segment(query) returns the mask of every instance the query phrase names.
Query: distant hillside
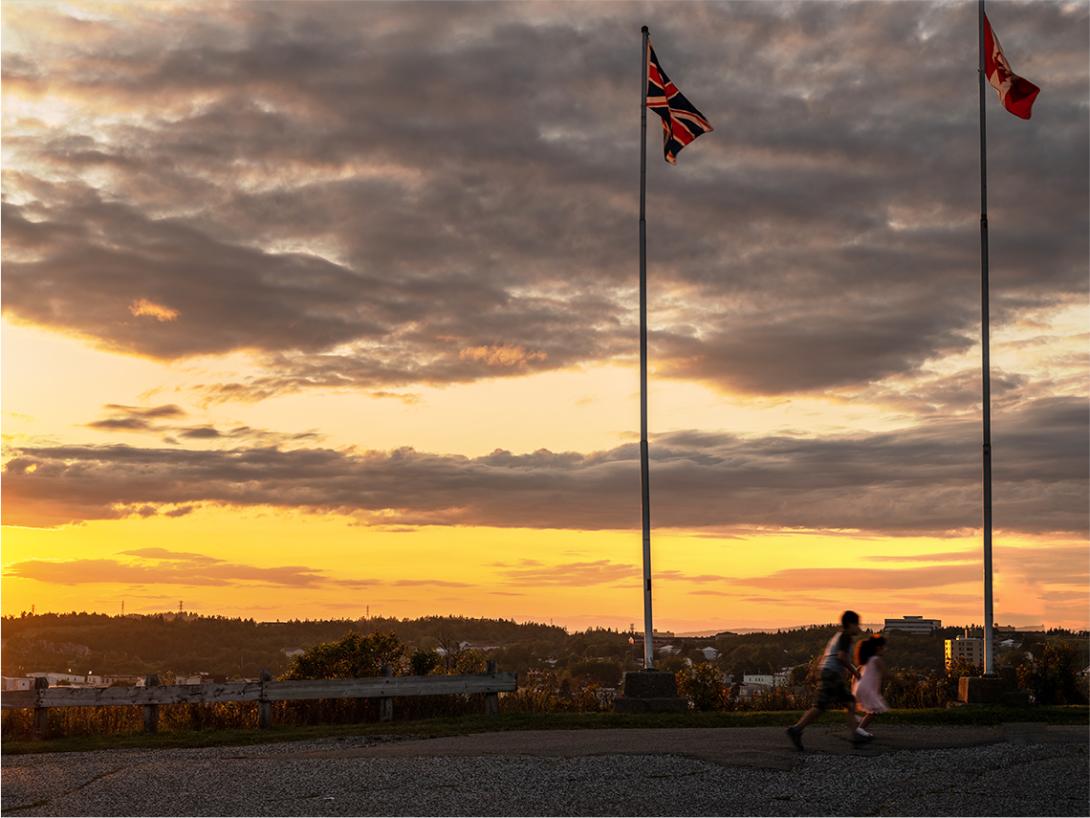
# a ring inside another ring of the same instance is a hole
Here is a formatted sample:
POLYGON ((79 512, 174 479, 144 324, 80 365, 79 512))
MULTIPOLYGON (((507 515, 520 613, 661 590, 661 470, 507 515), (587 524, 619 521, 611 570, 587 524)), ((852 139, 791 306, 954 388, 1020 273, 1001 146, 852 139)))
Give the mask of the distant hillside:
POLYGON ((518 623, 508 620, 432 616, 411 620, 376 618, 365 620, 300 620, 269 622, 219 617, 135 616, 125 617, 80 613, 4 617, 3 626, 2 674, 17 675, 38 671, 67 671, 70 667, 74 673, 121 674, 172 673, 183 675, 205 672, 216 675, 255 676, 264 668, 276 674, 286 669, 289 659, 287 652, 338 638, 350 631, 391 631, 410 646, 428 649, 465 641, 493 645, 525 644, 546 653, 561 649, 568 637, 563 628, 537 623, 518 623))
MULTIPOLYGON (((72 612, 3 618, 2 672, 7 677, 39 672, 188 676, 199 673, 233 677, 256 677, 263 668, 278 675, 288 668, 290 653, 339 638, 350 632, 392 632, 411 650, 457 649, 464 644, 489 653, 503 669, 521 672, 538 669, 590 674, 611 685, 623 670, 639 668, 642 657, 641 635, 600 628, 571 633, 558 626, 505 620, 434 616, 411 619, 375 618, 364 620, 296 620, 280 622, 174 615, 120 617, 72 612)), ((743 673, 767 673, 810 663, 837 628, 829 623, 785 630, 691 636, 677 635, 656 637, 656 647, 671 646, 671 655, 659 655, 656 666, 674 669, 688 661, 705 661, 704 648, 712 646, 720 653, 713 662, 739 679, 743 673)), ((924 671, 943 670, 943 639, 960 634, 962 629, 950 627, 931 635, 892 634, 886 658, 892 667, 924 671)), ((1033 649, 1041 635, 1019 634, 1017 652, 1033 649)))

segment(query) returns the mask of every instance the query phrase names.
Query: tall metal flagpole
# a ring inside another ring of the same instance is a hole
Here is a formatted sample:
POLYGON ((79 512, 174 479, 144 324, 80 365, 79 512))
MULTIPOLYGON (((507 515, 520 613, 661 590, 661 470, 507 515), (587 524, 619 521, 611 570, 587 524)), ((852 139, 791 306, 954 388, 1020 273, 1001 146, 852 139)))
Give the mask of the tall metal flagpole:
POLYGON ((982 391, 983 440, 983 522, 984 616, 983 636, 984 640, 984 672, 989 675, 994 673, 993 656, 992 530, 992 488, 990 398, 990 371, 988 241, 986 166, 985 47, 984 24, 985 17, 984 0, 978 0, 979 87, 981 212, 980 221, 981 249, 982 391))
POLYGON ((644 606, 644 667, 649 670, 653 668, 653 633, 651 596, 649 478, 648 423, 647 394, 647 300, 645 203, 646 195, 646 150, 648 63, 649 31, 647 26, 642 26, 641 118, 639 234, 640 386, 641 435, 640 440, 644 606))

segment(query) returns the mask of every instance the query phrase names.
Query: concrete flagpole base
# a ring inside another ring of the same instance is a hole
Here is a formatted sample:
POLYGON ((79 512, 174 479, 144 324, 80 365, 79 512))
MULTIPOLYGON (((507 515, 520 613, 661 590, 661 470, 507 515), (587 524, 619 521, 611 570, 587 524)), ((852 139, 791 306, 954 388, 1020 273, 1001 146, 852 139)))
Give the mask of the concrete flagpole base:
POLYGON ((997 704, 1001 702, 1005 689, 1004 681, 999 677, 994 675, 986 676, 964 676, 959 678, 958 701, 964 704, 997 704))
POLYGON ((614 699, 615 712, 628 713, 659 712, 687 712, 688 702, 677 695, 676 679, 674 673, 667 671, 642 670, 624 673, 623 695, 614 699))

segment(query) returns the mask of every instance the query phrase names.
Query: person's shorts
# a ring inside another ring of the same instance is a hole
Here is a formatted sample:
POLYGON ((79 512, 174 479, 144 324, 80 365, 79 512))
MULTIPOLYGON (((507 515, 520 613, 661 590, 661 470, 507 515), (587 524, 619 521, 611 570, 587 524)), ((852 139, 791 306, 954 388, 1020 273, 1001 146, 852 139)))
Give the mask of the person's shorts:
POLYGON ((817 698, 814 703, 814 707, 823 711, 830 707, 847 706, 853 704, 855 700, 848 686, 843 673, 832 670, 822 670, 817 698))

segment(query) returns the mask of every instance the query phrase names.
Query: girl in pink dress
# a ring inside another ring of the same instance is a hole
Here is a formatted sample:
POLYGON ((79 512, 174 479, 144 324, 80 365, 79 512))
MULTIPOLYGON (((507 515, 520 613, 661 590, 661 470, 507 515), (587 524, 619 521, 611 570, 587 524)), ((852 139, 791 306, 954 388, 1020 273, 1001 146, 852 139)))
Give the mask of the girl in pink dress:
POLYGON ((887 711, 889 707, 881 694, 881 686, 885 670, 885 664, 882 658, 886 645, 886 639, 878 633, 859 642, 857 648, 858 654, 857 663, 861 672, 860 678, 853 682, 852 692, 855 697, 858 708, 865 713, 856 731, 859 736, 870 739, 872 735, 865 729, 877 714, 887 711))

